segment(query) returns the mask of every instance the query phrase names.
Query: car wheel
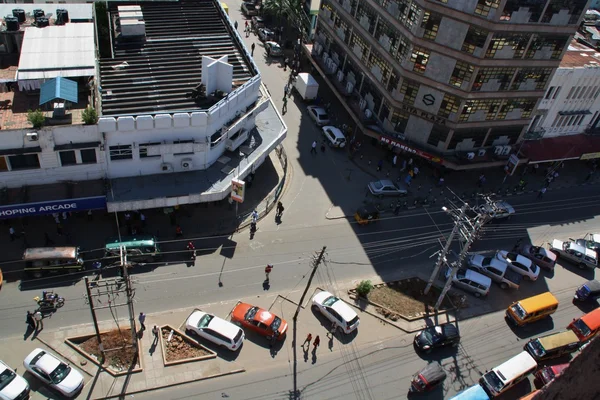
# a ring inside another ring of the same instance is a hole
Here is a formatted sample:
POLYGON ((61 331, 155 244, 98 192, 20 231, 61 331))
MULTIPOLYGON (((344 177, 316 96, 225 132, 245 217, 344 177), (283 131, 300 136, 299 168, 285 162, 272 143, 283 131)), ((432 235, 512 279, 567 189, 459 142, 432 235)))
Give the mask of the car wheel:
POLYGON ((191 336, 197 336, 196 332, 192 330, 188 329, 185 330, 186 334, 187 334, 191 336))
POLYGON ((481 297, 481 293, 477 292, 474 292, 474 296, 477 298, 480 298, 481 297))
POLYGON ((584 263, 580 263, 578 266, 580 270, 581 269, 582 270, 586 268, 586 265, 584 263))
POLYGON ((508 284, 506 283, 501 283, 500 286, 502 289, 506 289, 508 288, 508 284))

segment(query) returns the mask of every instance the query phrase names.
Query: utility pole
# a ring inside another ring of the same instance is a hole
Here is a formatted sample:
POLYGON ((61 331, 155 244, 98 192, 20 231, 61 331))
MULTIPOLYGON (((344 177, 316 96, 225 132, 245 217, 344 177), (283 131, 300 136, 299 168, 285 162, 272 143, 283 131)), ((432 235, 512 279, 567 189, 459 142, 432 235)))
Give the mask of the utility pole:
POLYGON ((135 313, 133 303, 134 292, 131 285, 131 281, 128 272, 129 264, 127 260, 127 255, 122 245, 120 249, 121 254, 122 264, 121 266, 123 274, 123 278, 125 282, 126 290, 127 302, 129 314, 130 324, 130 328, 132 336, 132 343, 134 346, 136 354, 138 350, 137 341, 137 333, 135 321, 135 313))
POLYGON ((102 363, 104 360, 104 350, 100 333, 97 320, 96 311, 93 303, 93 299, 90 287, 89 278, 86 276, 84 280, 85 281, 85 285, 87 296, 87 298, 91 313, 95 331, 99 349, 102 356, 102 363))
MULTIPOLYGON (((432 286, 439 273, 440 268, 445 264, 447 260, 446 256, 454 239, 460 228, 459 220, 460 221, 465 217, 465 213, 468 207, 467 202, 460 208, 460 213, 456 216, 455 220, 455 224, 453 229, 451 233, 447 239, 444 247, 438 255, 438 259, 429 280, 424 292, 426 294, 428 293, 432 286)), ((444 207, 442 209, 448 212, 448 208, 444 207)))
POLYGON ((317 270, 323 259, 326 248, 324 245, 321 251, 313 262, 313 268, 310 275, 306 286, 299 302, 297 308, 293 317, 293 339, 292 343, 293 349, 293 395, 292 399, 296 400, 299 398, 299 394, 297 386, 297 318, 306 295, 311 285, 314 276, 317 270))

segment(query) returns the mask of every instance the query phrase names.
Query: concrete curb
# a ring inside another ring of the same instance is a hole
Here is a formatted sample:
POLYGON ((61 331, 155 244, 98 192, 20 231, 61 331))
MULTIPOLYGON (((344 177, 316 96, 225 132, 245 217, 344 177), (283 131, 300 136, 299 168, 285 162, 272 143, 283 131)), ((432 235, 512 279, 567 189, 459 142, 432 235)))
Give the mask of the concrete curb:
POLYGON ((174 383, 155 387, 141 390, 128 392, 110 396, 102 397, 96 397, 95 400, 122 398, 125 396, 131 396, 137 394, 145 393, 153 391, 172 387, 206 380, 211 379, 232 375, 245 372, 247 371, 243 368, 238 369, 222 373, 215 374, 200 378, 191 380, 174 383))

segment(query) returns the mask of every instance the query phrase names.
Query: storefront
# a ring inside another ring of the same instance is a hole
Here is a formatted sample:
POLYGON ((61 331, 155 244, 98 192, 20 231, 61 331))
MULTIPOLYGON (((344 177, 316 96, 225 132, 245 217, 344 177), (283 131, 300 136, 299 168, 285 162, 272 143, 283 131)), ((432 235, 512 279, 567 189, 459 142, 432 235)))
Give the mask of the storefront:
POLYGON ((81 212, 91 210, 106 209, 106 196, 90 197, 40 202, 0 206, 0 219, 7 219, 25 217, 44 215, 66 212, 81 212))

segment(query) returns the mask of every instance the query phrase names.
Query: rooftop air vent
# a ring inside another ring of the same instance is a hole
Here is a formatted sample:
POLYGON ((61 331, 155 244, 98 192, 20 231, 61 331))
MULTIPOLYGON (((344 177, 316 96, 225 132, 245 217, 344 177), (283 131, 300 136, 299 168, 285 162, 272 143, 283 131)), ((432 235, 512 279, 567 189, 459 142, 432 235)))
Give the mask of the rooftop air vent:
POLYGON ((17 17, 12 16, 9 16, 5 17, 6 26, 6 30, 9 31, 19 31, 20 27, 20 25, 17 17))
POLYGON ((44 17, 45 16, 45 12, 41 9, 34 9, 32 15, 34 19, 36 19, 40 17, 44 17))
POLYGON ((55 24, 58 25, 64 25, 64 24, 69 22, 69 17, 68 10, 64 9, 57 9, 56 12, 56 17, 55 24))
POLYGON ((18 18, 18 21, 20 24, 25 22, 26 21, 26 17, 25 12, 23 9, 14 9, 13 8, 12 13, 13 16, 18 18))
POLYGON ((37 18, 36 19, 36 26, 40 28, 41 28, 49 26, 49 22, 48 18, 44 17, 39 17, 37 18))

